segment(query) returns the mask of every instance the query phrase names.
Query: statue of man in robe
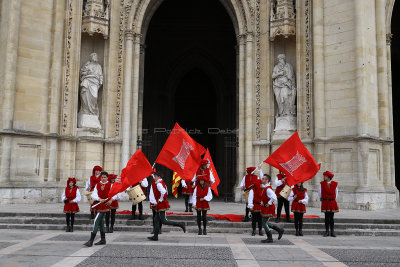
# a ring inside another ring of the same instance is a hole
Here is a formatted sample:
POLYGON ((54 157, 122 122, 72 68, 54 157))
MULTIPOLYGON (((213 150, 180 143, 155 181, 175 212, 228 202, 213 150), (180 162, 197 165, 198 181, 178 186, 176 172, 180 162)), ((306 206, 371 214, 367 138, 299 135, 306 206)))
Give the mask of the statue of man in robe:
POLYGON ((278 54, 278 62, 275 66, 272 73, 273 87, 274 92, 278 106, 278 117, 287 116, 296 116, 296 103, 295 105, 296 97, 296 87, 295 74, 292 65, 286 62, 285 61, 285 54, 278 54))
MULTIPOLYGON (((83 65, 80 71, 80 84, 81 88, 80 93, 80 98, 81 102, 79 114, 82 115, 89 115, 96 116, 98 122, 99 111, 98 104, 98 93, 99 89, 103 83, 103 75, 101 66, 98 62, 98 58, 96 53, 92 53, 90 56, 90 60, 83 65)), ((95 124, 88 125, 83 121, 78 122, 78 127, 88 127, 101 128, 100 123, 94 122, 95 124)))

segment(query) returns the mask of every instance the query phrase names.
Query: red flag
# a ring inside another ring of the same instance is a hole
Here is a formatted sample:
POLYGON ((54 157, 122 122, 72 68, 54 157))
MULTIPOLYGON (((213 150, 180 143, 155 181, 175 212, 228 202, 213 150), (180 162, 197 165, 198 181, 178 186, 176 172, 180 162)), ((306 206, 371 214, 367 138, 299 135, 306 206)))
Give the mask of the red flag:
POLYGON ((216 196, 218 196, 218 190, 217 188, 220 183, 220 180, 210 155, 208 148, 207 149, 206 153, 203 159, 206 160, 210 161, 209 162, 210 177, 210 179, 212 175, 216 181, 211 185, 211 188, 216 196))
POLYGON ((108 197, 109 199, 115 195, 123 191, 129 187, 140 182, 140 181, 149 176, 153 173, 152 167, 145 156, 141 150, 137 150, 128 162, 126 167, 121 171, 121 176, 116 179, 109 193, 108 197))
POLYGON ((190 137, 184 129, 183 129, 176 123, 155 162, 164 166, 178 173, 182 177, 193 177, 197 170, 200 164, 201 159, 201 155, 205 153, 205 149, 199 144, 190 137))
POLYGON ((291 186, 301 182, 304 182, 310 179, 316 175, 320 168, 320 164, 317 164, 311 154, 308 150, 303 144, 300 139, 297 131, 288 139, 274 152, 264 161, 270 165, 284 172, 287 176, 286 180, 288 185, 291 186))

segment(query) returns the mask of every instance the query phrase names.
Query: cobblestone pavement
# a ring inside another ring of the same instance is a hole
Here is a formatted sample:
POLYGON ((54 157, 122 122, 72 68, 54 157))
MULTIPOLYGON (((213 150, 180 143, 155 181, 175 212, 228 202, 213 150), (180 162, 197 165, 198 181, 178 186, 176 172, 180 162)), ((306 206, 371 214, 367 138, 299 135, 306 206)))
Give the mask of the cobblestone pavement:
POLYGON ((138 266, 273 266, 400 266, 400 239, 396 237, 370 237, 338 236, 337 238, 317 236, 310 236, 298 237, 286 235, 278 241, 274 233, 274 243, 270 244, 260 243, 265 237, 234 234, 210 234, 203 236, 179 232, 162 233, 159 237, 159 242, 152 242, 147 240, 148 233, 115 232, 106 235, 107 245, 103 246, 84 247, 83 243, 89 239, 90 233, 79 231, 68 233, 56 231, 4 230, 0 230, 0 266, 138 266))

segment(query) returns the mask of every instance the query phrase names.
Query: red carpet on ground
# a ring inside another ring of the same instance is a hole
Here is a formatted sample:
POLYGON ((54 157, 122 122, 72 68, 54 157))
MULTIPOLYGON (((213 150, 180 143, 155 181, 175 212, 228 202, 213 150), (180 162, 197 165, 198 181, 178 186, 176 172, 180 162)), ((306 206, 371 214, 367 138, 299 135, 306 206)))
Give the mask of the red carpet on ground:
MULTIPOLYGON (((206 215, 211 216, 218 220, 228 220, 232 222, 241 222, 241 221, 244 216, 245 215, 227 214, 208 214, 206 215)), ((180 213, 170 212, 166 212, 167 215, 192 215, 192 213, 180 213)), ((129 215, 133 213, 129 210, 123 210, 121 211, 117 211, 116 214, 125 214, 129 215)), ((304 215, 304 218, 319 218, 319 216, 315 215, 304 215)), ((280 215, 284 218, 287 217, 284 215, 280 215)), ((293 218, 293 215, 291 215, 291 218, 293 218)), ((145 215, 148 215, 146 212, 145 215)))

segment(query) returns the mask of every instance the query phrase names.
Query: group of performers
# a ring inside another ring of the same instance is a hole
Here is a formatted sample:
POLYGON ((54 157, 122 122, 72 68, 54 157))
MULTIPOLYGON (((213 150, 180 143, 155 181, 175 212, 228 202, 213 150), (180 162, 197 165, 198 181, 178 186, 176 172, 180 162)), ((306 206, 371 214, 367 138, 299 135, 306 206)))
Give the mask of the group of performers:
MULTIPOLYGON (((296 236, 303 236, 303 218, 309 198, 307 192, 302 183, 292 186, 290 194, 287 199, 281 194, 287 184, 285 174, 281 172, 275 177, 275 192, 271 185, 271 178, 268 174, 264 174, 259 166, 258 168, 252 167, 247 168, 241 183, 241 188, 244 192, 243 196, 246 201, 246 213, 243 221, 249 221, 249 211, 251 215, 252 236, 256 236, 256 229, 258 225, 259 235, 263 237, 263 227, 268 238, 261 242, 269 243, 273 242, 271 229, 278 233, 278 241, 283 237, 284 229, 275 224, 271 223, 270 219, 275 216, 275 203, 278 203, 276 218, 275 222, 280 223, 280 214, 283 206, 285 207, 286 221, 291 223, 288 203, 292 202, 291 210, 294 214, 294 223, 296 231, 296 236), (259 176, 253 173, 259 168, 259 176)), ((94 226, 89 241, 84 244, 89 247, 93 245, 93 242, 98 231, 100 229, 101 240, 94 245, 106 245, 105 233, 110 233, 114 232, 115 215, 118 208, 118 199, 120 199, 120 192, 108 200, 108 195, 117 175, 107 173, 99 166, 94 166, 92 175, 86 184, 86 189, 93 202, 91 209, 91 216, 94 220, 94 226), (105 216, 106 227, 103 225, 105 216)), ((185 196, 185 203, 186 211, 192 212, 192 207, 197 213, 198 235, 207 235, 207 212, 210 208, 209 203, 212 199, 211 185, 216 181, 210 175, 208 160, 202 160, 199 168, 192 180, 181 180, 182 186, 182 192, 185 196)), ((167 197, 168 191, 161 172, 155 171, 152 175, 152 181, 149 192, 150 207, 153 213, 153 227, 152 236, 148 237, 149 240, 157 241, 163 224, 179 227, 186 233, 185 223, 167 220, 166 212, 170 207, 167 197)), ((326 231, 324 235, 335 237, 334 226, 334 214, 339 210, 336 200, 338 193, 338 183, 331 180, 334 176, 331 172, 327 171, 323 173, 324 180, 320 183, 318 193, 322 203, 321 211, 325 213, 325 225, 326 231)), ((66 187, 61 199, 64 203, 64 213, 66 214, 67 232, 73 232, 75 213, 79 212, 78 202, 82 199, 75 178, 68 178, 66 187)), ((143 220, 143 205, 141 201, 137 205, 132 205, 132 216, 128 219, 136 219, 136 206, 140 209, 138 219, 143 220)), ((134 187, 139 184, 144 193, 149 184, 146 177, 134 187)))

